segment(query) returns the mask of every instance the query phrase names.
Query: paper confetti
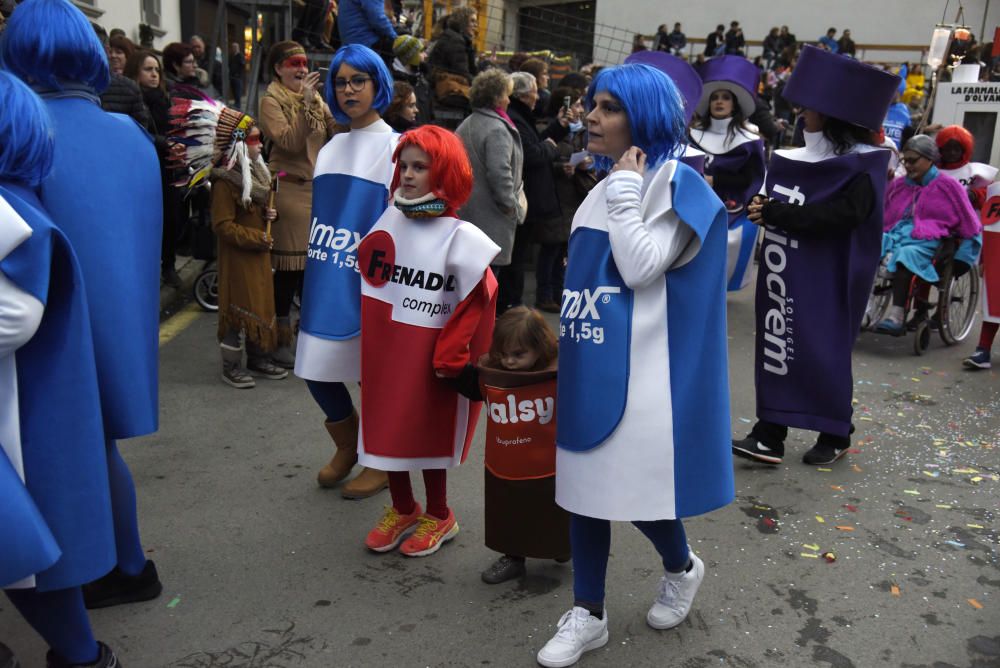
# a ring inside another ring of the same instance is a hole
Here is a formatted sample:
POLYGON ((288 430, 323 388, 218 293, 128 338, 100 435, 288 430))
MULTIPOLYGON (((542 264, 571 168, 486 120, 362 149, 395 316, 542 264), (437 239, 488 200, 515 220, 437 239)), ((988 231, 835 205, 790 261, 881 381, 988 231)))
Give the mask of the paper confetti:
POLYGON ((984 527, 983 525, 975 524, 970 524, 972 523, 965 525, 969 528, 978 529, 983 529, 984 527))
POLYGON ((935 504, 935 507, 941 509, 951 509, 952 507, 951 505, 947 504, 935 504))
POLYGON ((821 523, 825 523, 825 519, 821 516, 817 515, 815 517, 818 522, 821 523))
POLYGON ((861 467, 856 464, 854 464, 853 463, 852 468, 855 472, 862 472, 863 470, 861 467))
POLYGON ((823 472, 832 472, 832 469, 828 468, 824 468, 818 467, 817 470, 823 472))
POLYGON ((841 525, 834 527, 837 529, 841 531, 849 532, 853 532, 855 529, 853 526, 841 525))
POLYGON ((858 510, 857 506, 855 506, 851 504, 845 504, 841 507, 844 507, 846 509, 851 512, 857 512, 858 510))
POLYGON ((904 490, 902 491, 906 494, 913 495, 919 495, 919 491, 917 490, 904 490))
POLYGON ((978 610, 983 608, 981 607, 983 607, 981 603, 977 600, 973 598, 969 598, 971 599, 967 599, 968 603, 974 608, 978 610))
POLYGON ((168 603, 166 607, 172 609, 176 607, 180 602, 180 597, 175 597, 168 603))
POLYGON ((836 491, 844 491, 843 487, 839 485, 830 485, 831 489, 835 490, 836 491))
POLYGON ((965 544, 955 540, 947 540, 949 541, 945 541, 945 543, 961 549, 961 548, 965 548, 965 544))
POLYGON ((900 589, 898 585, 894 584, 892 584, 890 590, 892 596, 896 597, 900 597, 900 589))
POLYGON ((806 553, 802 552, 804 553, 800 553, 800 556, 808 558, 812 558, 817 559, 819 558, 819 555, 812 553, 806 553))
POLYGON ((818 551, 820 549, 819 545, 813 544, 812 545, 808 544, 803 544, 803 547, 814 551, 818 551))

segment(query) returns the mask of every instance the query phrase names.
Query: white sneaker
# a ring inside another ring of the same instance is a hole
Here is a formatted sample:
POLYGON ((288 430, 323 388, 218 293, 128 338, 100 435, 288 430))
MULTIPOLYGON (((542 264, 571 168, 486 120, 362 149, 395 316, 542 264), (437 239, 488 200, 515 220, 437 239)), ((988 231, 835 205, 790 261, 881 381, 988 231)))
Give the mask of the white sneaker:
POLYGON ((575 664, 585 652, 602 647, 608 642, 608 617, 606 611, 602 619, 595 618, 586 608, 575 607, 563 615, 558 623, 558 629, 555 635, 537 654, 537 662, 547 668, 563 668, 575 664))
POLYGON ((661 579, 657 596, 647 615, 647 623, 654 629, 670 629, 680 624, 687 617, 704 575, 704 563, 691 551, 690 558, 693 564, 690 571, 677 574, 667 572, 661 579))

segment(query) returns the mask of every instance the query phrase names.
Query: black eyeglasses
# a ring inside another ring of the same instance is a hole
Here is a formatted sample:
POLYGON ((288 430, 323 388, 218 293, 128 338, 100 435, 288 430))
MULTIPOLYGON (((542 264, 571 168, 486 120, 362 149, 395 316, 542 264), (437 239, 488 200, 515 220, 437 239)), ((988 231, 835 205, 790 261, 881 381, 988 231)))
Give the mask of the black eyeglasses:
POLYGON ((350 85, 351 90, 355 92, 359 92, 364 89, 367 82, 371 81, 371 77, 356 75, 349 79, 341 78, 336 78, 334 81, 334 86, 337 91, 344 91, 350 85))
POLYGON ((918 156, 916 157, 902 157, 901 162, 905 165, 913 165, 920 161, 920 160, 924 159, 924 156, 918 156))

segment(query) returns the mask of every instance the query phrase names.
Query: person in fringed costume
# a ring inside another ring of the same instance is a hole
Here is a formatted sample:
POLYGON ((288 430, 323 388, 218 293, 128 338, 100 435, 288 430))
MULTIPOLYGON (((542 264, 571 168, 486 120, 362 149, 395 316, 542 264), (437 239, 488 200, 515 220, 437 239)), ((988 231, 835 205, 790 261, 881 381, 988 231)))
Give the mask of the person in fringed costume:
POLYGON ((0 218, 0 500, 0 588, 50 647, 46 660, 48 667, 87 666, 107 667, 120 665, 108 646, 94 640, 80 587, 106 573, 115 565, 115 540, 108 475, 108 451, 105 446, 92 337, 82 274, 71 246, 43 209, 35 189, 52 168, 53 147, 50 120, 42 102, 18 78, 0 70, 0 218))
POLYGON ((134 483, 130 472, 118 449, 117 440, 153 433, 158 427, 158 391, 159 270, 162 215, 162 184, 156 151, 151 137, 129 117, 102 111, 98 94, 108 85, 109 71, 104 49, 86 18, 69 0, 27 0, 19 4, 0 40, 0 66, 27 82, 42 98, 52 119, 55 145, 52 170, 39 186, 40 201, 58 229, 65 234, 78 257, 83 274, 97 366, 111 494, 117 562, 109 574, 83 588, 88 609, 150 599, 159 595, 162 589, 154 563, 147 559, 140 539, 134 483), (108 298, 108 286, 114 286, 114 299, 108 298))
POLYGON ((488 350, 495 314, 498 285, 489 266, 500 249, 481 230, 455 216, 472 191, 472 169, 462 143, 453 133, 435 126, 424 126, 404 133, 393 155, 396 168, 391 184, 393 206, 386 210, 360 244, 357 261, 361 277, 361 419, 359 463, 388 473, 392 504, 366 538, 367 548, 384 553, 399 547, 404 556, 417 557, 432 554, 460 531, 454 513, 447 503, 447 470, 465 462, 482 403, 469 401, 448 381, 488 350), (426 510, 414 500, 410 472, 422 471, 427 495, 426 510))
MULTIPOLYGON (((381 117, 391 102, 393 87, 391 76, 381 58, 369 48, 354 43, 340 48, 332 60, 324 91, 335 120, 350 127, 350 131, 334 135, 318 154, 313 183, 312 219, 305 270, 300 327, 296 351, 295 375, 305 379, 311 394, 326 416, 325 426, 336 447, 334 457, 318 472, 317 481, 321 487, 334 487, 348 477, 357 461, 358 417, 345 383, 361 380, 361 312, 357 249, 361 240, 386 208, 393 173, 392 156, 399 137, 381 117)), ((367 498, 388 487, 386 472, 367 467, 341 488, 344 498, 367 498)))
POLYGON ((222 380, 237 389, 254 388, 253 375, 271 379, 284 379, 289 373, 270 359, 277 342, 277 333, 270 252, 274 242, 269 229, 277 214, 271 203, 271 175, 261 156, 261 134, 251 117, 213 101, 195 101, 177 98, 171 110, 173 129, 171 139, 184 148, 171 154, 177 169, 188 177, 174 185, 194 188, 207 179, 212 183, 212 225, 218 239, 219 303, 218 334, 223 364, 222 380), (246 339, 247 365, 243 367, 241 333, 246 339))

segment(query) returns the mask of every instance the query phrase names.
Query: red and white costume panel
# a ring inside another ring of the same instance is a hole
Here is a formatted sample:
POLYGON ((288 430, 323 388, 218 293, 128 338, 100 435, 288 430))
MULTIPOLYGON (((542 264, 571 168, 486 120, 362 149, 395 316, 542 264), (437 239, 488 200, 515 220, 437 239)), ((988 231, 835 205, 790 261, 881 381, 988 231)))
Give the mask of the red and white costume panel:
POLYGON ((456 377, 466 364, 488 351, 493 329, 497 283, 488 267, 500 249, 477 226, 451 217, 409 218, 391 205, 363 240, 358 252, 358 268, 361 274, 361 426, 359 432, 359 462, 368 467, 389 471, 451 468, 465 460, 482 403, 469 401, 438 375, 456 377))
POLYGON ((986 200, 982 210, 983 238, 982 262, 983 274, 983 294, 982 309, 983 320, 987 322, 1000 323, 1000 182, 995 182, 987 189, 986 200))

